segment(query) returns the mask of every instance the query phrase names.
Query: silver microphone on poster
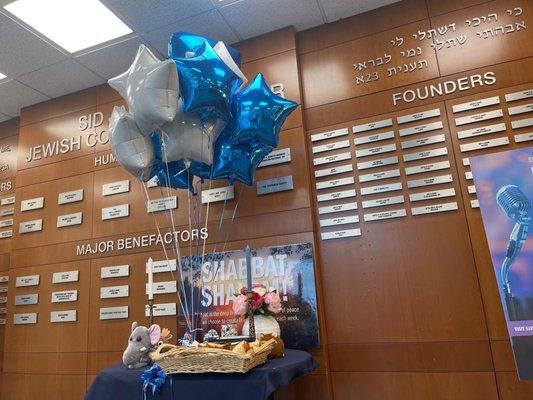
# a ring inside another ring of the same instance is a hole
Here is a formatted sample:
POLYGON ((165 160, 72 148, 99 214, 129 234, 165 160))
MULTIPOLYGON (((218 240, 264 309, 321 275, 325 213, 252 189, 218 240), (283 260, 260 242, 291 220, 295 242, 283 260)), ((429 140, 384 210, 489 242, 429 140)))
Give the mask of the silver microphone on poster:
POLYGON ((528 234, 529 226, 531 219, 529 212, 531 208, 531 203, 521 189, 515 185, 507 185, 500 188, 496 195, 496 199, 499 206, 509 218, 515 221, 515 225, 513 228, 507 245, 506 256, 502 264, 501 273, 502 282, 505 293, 510 296, 511 290, 509 279, 509 272, 513 264, 519 256, 528 234))

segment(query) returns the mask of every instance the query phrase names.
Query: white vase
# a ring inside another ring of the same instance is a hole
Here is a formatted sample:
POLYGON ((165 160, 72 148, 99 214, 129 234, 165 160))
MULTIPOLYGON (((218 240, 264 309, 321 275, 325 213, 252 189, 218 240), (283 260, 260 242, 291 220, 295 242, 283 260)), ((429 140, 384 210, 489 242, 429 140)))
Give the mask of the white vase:
MULTIPOLYGON (((280 338, 280 328, 279 324, 273 316, 254 315, 254 321, 256 337, 259 339, 262 334, 276 333, 280 338)), ((245 337, 249 335, 249 320, 250 319, 246 318, 243 326, 242 333, 245 337)))

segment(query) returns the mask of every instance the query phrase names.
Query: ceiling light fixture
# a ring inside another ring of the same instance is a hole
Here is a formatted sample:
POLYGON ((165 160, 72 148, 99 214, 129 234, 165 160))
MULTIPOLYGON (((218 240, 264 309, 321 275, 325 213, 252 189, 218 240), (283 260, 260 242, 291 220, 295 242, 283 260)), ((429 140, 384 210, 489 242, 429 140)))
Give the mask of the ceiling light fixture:
POLYGON ((131 33, 131 29, 98 0, 17 0, 3 7, 8 11, 40 33, 66 50, 72 53, 85 49, 131 33))

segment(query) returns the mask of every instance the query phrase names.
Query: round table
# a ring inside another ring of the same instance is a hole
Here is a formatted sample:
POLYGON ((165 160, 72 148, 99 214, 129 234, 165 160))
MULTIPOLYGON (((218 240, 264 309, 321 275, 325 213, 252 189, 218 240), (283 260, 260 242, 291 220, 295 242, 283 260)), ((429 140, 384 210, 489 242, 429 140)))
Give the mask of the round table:
MULTIPOLYGON (((154 396, 147 392, 146 399, 173 400, 208 400, 213 399, 236 400, 266 400, 270 394, 280 387, 288 385, 294 378, 310 373, 319 365, 307 352, 287 349, 283 358, 269 360, 264 365, 257 367, 245 374, 177 374, 171 375, 159 392, 154 396)), ((142 385, 140 375, 146 368, 128 370, 123 364, 116 364, 99 373, 85 395, 85 400, 143 400, 142 385)))

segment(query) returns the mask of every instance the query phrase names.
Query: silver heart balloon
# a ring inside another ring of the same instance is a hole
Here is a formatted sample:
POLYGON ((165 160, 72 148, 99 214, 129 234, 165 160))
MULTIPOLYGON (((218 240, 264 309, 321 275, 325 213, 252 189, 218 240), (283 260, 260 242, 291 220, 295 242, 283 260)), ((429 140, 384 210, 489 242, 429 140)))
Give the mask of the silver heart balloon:
POLYGON ((110 120, 109 127, 109 135, 111 148, 117 160, 122 166, 125 169, 138 179, 142 181, 146 181, 150 179, 152 167, 155 161, 155 155, 153 145, 150 138, 142 134, 131 114, 126 112, 125 107, 114 107, 110 120))
POLYGON ((163 152, 164 161, 168 162, 182 160, 187 164, 191 161, 196 161, 211 165, 213 161, 214 144, 218 136, 225 126, 225 122, 219 119, 214 118, 202 123, 199 117, 187 114, 182 111, 182 104, 180 99, 178 107, 178 111, 173 121, 164 125, 159 129, 164 147, 163 152))
POLYGON ((172 121, 177 111, 179 91, 179 85, 177 69, 173 60, 160 61, 145 45, 140 45, 134 61, 128 70, 122 74, 109 80, 109 85, 114 89, 127 101, 129 109, 133 116, 142 134, 147 135, 162 124, 172 121))

